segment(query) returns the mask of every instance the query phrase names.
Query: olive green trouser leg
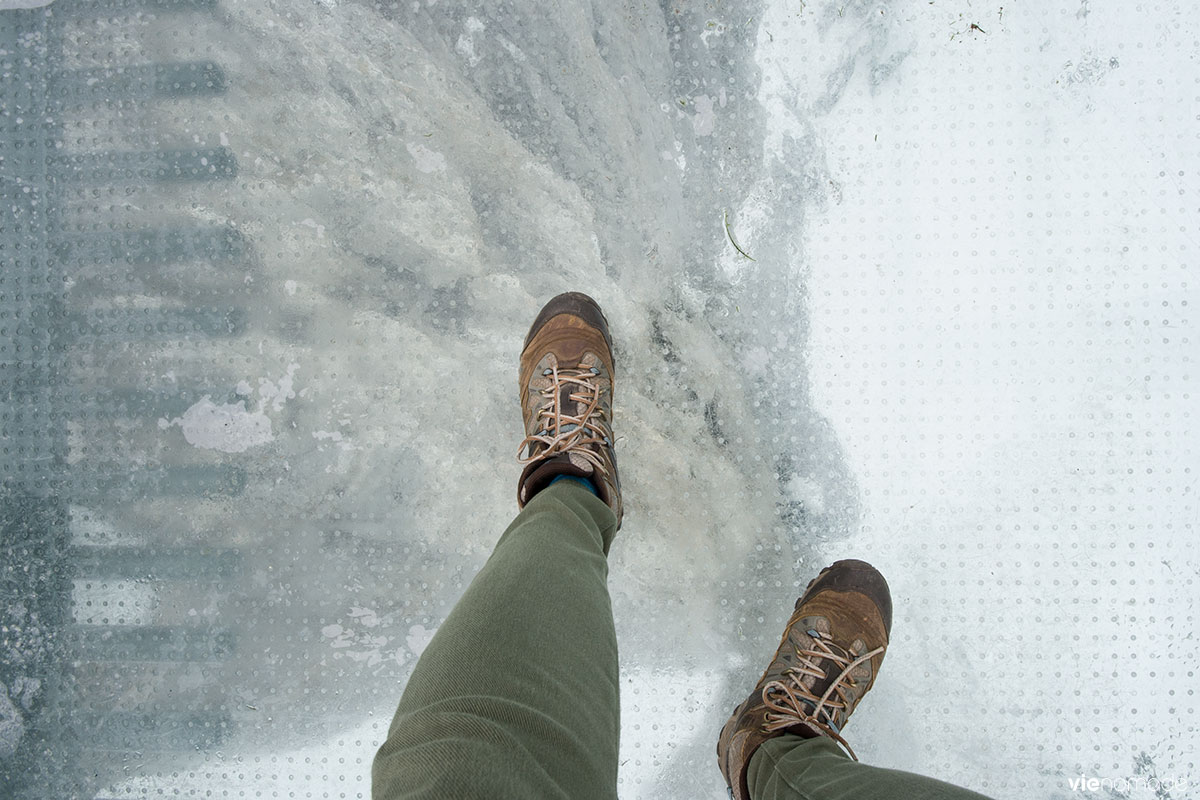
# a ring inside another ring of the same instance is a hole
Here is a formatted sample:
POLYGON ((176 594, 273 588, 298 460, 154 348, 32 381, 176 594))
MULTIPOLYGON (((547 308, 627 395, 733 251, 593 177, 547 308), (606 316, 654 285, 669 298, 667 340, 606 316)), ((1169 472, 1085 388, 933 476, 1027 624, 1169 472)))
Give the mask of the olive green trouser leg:
POLYGON ((494 551, 420 657, 401 698, 387 738, 374 759, 372 778, 374 800, 407 798, 615 798, 619 728, 617 645, 607 585, 607 552, 616 528, 615 514, 604 503, 573 481, 560 481, 536 495, 502 535, 494 551))
POLYGON ((766 741, 752 756, 747 773, 747 784, 753 800, 900 800, 906 798, 917 800, 988 800, 982 795, 944 782, 907 772, 870 766, 850 759, 831 738, 821 737, 808 739, 789 734, 766 741))

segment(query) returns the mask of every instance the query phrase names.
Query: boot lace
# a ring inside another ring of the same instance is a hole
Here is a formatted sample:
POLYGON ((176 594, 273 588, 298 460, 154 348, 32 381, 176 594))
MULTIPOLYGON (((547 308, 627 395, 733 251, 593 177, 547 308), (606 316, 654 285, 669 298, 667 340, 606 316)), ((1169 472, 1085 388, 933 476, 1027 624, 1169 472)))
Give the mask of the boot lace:
POLYGON ((815 630, 807 630, 806 634, 814 640, 814 646, 810 649, 795 648, 800 663, 784 671, 782 678, 766 684, 762 691, 762 699, 768 710, 765 715, 764 732, 772 732, 782 730, 798 724, 806 724, 816 728, 843 746, 854 761, 858 760, 853 750, 841 735, 837 716, 844 713, 848 715, 853 700, 848 693, 858 685, 849 674, 859 665, 884 652, 886 648, 882 646, 862 655, 857 655, 832 641, 827 635, 815 630), (823 659, 844 667, 821 696, 817 696, 804 686, 802 679, 807 676, 819 680, 827 677, 827 673, 819 665, 823 659))
POLYGON ((600 373, 598 367, 582 367, 562 369, 555 365, 544 370, 542 375, 551 379, 550 385, 539 392, 544 400, 536 418, 541 427, 522 441, 518 449, 518 461, 523 464, 550 458, 563 453, 574 453, 585 459, 602 475, 607 475, 608 471, 603 459, 592 449, 593 445, 612 445, 604 427, 605 410, 601 405, 601 388, 596 379, 600 373), (567 401, 584 404, 582 411, 574 415, 566 413, 562 406, 563 389, 566 385, 571 387, 567 401))

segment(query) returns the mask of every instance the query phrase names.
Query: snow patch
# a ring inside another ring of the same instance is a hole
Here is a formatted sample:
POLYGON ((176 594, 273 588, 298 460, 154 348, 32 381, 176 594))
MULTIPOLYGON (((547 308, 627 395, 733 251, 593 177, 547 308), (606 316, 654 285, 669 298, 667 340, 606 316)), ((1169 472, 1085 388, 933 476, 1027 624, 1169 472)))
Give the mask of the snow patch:
MULTIPOLYGON (((187 442, 196 447, 230 453, 239 453, 274 440, 271 420, 266 414, 268 404, 275 411, 281 411, 287 400, 295 398, 294 376, 299 364, 293 362, 277 383, 262 377, 259 382, 259 404, 256 410, 248 410, 245 399, 230 403, 217 404, 208 394, 175 419, 160 418, 157 424, 161 431, 176 427, 181 429, 187 442)), ((238 383, 235 391, 238 396, 248 397, 253 393, 250 384, 243 380, 238 383)))
POLYGON ((241 453, 252 447, 268 443, 273 440, 270 420, 261 410, 253 412, 246 409, 244 401, 230 404, 215 404, 207 394, 181 416, 169 421, 162 417, 158 422, 159 429, 165 430, 175 426, 181 428, 187 443, 203 449, 211 449, 229 453, 241 453))
POLYGON ((432 639, 437 629, 427 629, 422 625, 418 624, 410 627, 409 632, 406 638, 406 644, 409 650, 417 657, 421 655, 432 639))
POLYGON ((319 223, 315 220, 311 218, 307 218, 296 224, 310 228, 316 231, 317 237, 319 239, 325 238, 325 226, 319 223))
POLYGON ((446 158, 440 153, 432 150, 417 142, 408 142, 406 147, 413 160, 417 169, 426 174, 445 171, 446 167, 446 158))
POLYGON ((692 103, 696 111, 692 118, 695 134, 699 137, 706 137, 713 133, 715 125, 714 99, 706 95, 700 95, 693 98, 692 103))
POLYGON ((299 366, 296 362, 288 366, 287 373, 279 379, 277 384, 265 378, 261 378, 259 388, 261 407, 270 402, 275 411, 281 411, 287 400, 297 397, 294 388, 294 374, 299 366))
POLYGON ((469 17, 465 24, 465 32, 460 35, 455 46, 456 51, 467 60, 470 66, 475 67, 483 58, 475 52, 474 34, 483 32, 487 26, 476 17, 469 17))

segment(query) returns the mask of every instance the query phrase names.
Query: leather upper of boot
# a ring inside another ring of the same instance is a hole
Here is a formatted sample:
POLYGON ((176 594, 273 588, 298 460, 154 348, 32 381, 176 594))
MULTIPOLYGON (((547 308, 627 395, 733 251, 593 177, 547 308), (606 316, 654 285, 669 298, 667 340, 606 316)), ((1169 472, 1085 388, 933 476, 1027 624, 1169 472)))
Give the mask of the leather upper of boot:
POLYGON ((873 567, 860 561, 841 561, 823 571, 808 587, 787 623, 780 646, 752 692, 734 712, 722 731, 718 745, 718 761, 736 799, 749 798, 745 774, 754 751, 765 741, 789 732, 806 737, 828 736, 855 755, 841 733, 850 715, 874 682, 880 668, 890 632, 892 608, 886 581, 873 567))
POLYGON ((561 474, 589 479, 596 487, 599 498, 612 508, 620 525, 623 510, 613 442, 612 421, 614 365, 606 320, 593 300, 576 292, 552 298, 536 319, 526 339, 520 365, 520 396, 526 435, 519 449, 518 458, 525 466, 517 487, 519 508, 561 474))

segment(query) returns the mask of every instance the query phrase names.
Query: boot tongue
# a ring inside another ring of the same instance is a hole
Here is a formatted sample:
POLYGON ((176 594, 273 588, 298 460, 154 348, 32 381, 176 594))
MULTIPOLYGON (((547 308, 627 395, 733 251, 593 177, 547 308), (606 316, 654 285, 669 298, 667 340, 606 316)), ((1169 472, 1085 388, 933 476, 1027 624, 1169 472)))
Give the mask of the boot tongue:
MULTIPOLYGON (((844 665, 830 657, 808 655, 809 661, 824 674, 819 678, 805 676, 802 680, 803 685, 818 699, 823 696, 844 669, 844 665)), ((808 623, 801 628, 807 637, 814 641, 806 649, 822 652, 824 648, 815 641, 823 635, 828 644, 828 625, 820 625, 814 620, 804 620, 808 623)), ((805 704, 809 713, 815 712, 815 701, 805 704)), ((823 722, 828 722, 830 718, 823 711, 817 718, 823 722)), ((832 649, 840 654, 840 648, 833 645, 832 649)), ((826 704, 826 710, 830 711, 831 716, 835 713, 826 704)), ((837 700, 836 692, 828 700, 837 700)))
POLYGON ((570 400, 573 384, 564 381, 560 386, 559 395, 559 412, 563 415, 575 416, 577 411, 570 400))
MULTIPOLYGON (((822 697, 842 670, 842 666, 829 657, 819 659, 813 658, 816 667, 824 673, 824 677, 814 680, 809 690, 818 698, 822 697)), ((825 722, 825 716, 822 712, 820 719, 825 722)))

